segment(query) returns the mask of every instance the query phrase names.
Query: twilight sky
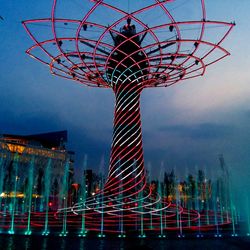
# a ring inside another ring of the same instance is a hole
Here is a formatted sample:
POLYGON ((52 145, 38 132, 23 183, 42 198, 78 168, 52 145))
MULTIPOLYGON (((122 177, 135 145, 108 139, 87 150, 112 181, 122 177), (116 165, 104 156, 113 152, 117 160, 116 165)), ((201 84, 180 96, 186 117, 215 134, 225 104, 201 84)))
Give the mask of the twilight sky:
MULTIPOLYGON (((168 88, 148 89, 144 90, 141 101, 142 121, 145 165, 151 165, 155 169, 163 163, 165 168, 169 170, 174 167, 180 172, 193 169, 197 166, 206 168, 208 173, 219 167, 218 154, 223 153, 226 162, 236 180, 241 180, 239 186, 244 187, 250 178, 250 79, 250 42, 249 19, 250 0, 206 0, 207 20, 235 21, 237 25, 222 46, 231 52, 231 56, 208 68, 204 77, 188 80, 168 88)), ((61 130, 67 129, 69 134, 68 148, 76 152, 77 168, 83 161, 84 154, 88 154, 89 166, 98 169, 103 156, 107 169, 112 135, 112 128, 114 104, 114 97, 111 89, 104 89, 90 88, 50 75, 48 68, 27 56, 24 51, 33 44, 21 25, 21 21, 26 19, 49 17, 52 0, 35 1, 29 0, 0 0, 0 15, 4 20, 0 20, 0 49, 0 133, 21 134, 30 134, 61 130)), ((89 6, 88 1, 72 0, 76 8, 89 6)), ((187 0, 176 0, 177 4, 185 5, 187 0)), ((74 14, 73 9, 69 16, 74 14)))

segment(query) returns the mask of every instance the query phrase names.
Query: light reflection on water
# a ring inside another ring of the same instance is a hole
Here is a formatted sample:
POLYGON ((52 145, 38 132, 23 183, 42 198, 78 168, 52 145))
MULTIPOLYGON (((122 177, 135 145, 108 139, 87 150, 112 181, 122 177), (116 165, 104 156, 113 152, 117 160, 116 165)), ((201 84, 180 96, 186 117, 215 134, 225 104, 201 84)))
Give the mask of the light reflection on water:
POLYGON ((60 248, 61 250, 65 250, 66 243, 65 238, 62 238, 60 242, 61 242, 60 245, 61 247, 60 248))
POLYGON ((80 241, 79 248, 79 250, 85 250, 84 241, 82 238, 80 241))
POLYGON ((185 249, 197 250, 204 249, 214 249, 227 250, 250 249, 250 238, 244 238, 205 239, 187 239, 183 240, 173 239, 140 239, 136 238, 132 239, 118 239, 114 238, 110 239, 101 239, 93 238, 87 239, 70 237, 66 238, 54 237, 26 236, 6 235, 0 235, 0 250, 45 250, 49 249, 54 250, 117 250, 151 250, 158 249, 156 250, 185 249))
POLYGON ((26 238, 25 243, 25 249, 31 249, 30 242, 31 244, 31 239, 30 238, 26 238))
POLYGON ((42 247, 41 250, 46 250, 47 248, 47 246, 48 238, 44 238, 42 243, 42 247))
MULTIPOLYGON (((68 250, 75 249, 84 250, 88 249, 95 250, 113 250, 111 249, 118 250, 116 249, 125 250, 150 250, 155 248, 146 245, 143 240, 134 239, 130 241, 130 240, 105 239, 99 239, 95 238, 91 239, 70 238, 50 237, 28 236, 6 235, 0 235, 0 250, 34 250, 32 249, 39 250, 45 250, 49 249, 56 250, 68 250)), ((158 245, 157 249, 161 250, 162 249, 167 249, 162 245, 158 245)))
MULTIPOLYGON (((8 242, 7 247, 7 249, 5 250, 9 250, 10 248, 10 250, 14 249, 13 246, 13 237, 10 237, 8 241, 6 242, 8 242)), ((2 244, 1 243, 1 245, 2 245, 2 244)))

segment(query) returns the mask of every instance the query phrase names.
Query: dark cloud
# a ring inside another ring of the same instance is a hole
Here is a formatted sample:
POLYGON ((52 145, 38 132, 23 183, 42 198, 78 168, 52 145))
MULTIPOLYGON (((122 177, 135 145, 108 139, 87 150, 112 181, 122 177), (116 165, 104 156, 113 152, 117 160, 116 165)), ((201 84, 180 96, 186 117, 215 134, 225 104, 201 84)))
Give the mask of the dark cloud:
POLYGON ((18 133, 22 134, 37 133, 47 132, 52 130, 60 130, 63 126, 58 118, 57 120, 54 114, 45 113, 41 112, 39 113, 26 113, 21 114, 13 113, 5 113, 3 116, 0 112, 0 127, 1 133, 9 133, 14 134, 18 133))
POLYGON ((202 124, 194 125, 184 125, 168 126, 162 127, 158 130, 162 131, 172 133, 179 136, 186 137, 194 139, 218 139, 223 138, 233 132, 233 127, 229 125, 224 124, 206 123, 200 123, 202 124))
POLYGON ((250 110, 247 110, 246 113, 246 117, 249 118, 250 118, 250 110))
POLYGON ((94 138, 90 135, 89 134, 87 130, 77 131, 79 130, 72 130, 72 128, 69 132, 69 139, 68 148, 75 152, 76 152, 76 162, 75 167, 80 169, 83 162, 83 159, 86 154, 87 155, 88 161, 88 168, 92 168, 93 169, 98 170, 98 167, 100 164, 102 157, 104 157, 106 168, 105 166, 106 170, 108 167, 108 163, 110 151, 110 142, 108 141, 102 141, 94 138))

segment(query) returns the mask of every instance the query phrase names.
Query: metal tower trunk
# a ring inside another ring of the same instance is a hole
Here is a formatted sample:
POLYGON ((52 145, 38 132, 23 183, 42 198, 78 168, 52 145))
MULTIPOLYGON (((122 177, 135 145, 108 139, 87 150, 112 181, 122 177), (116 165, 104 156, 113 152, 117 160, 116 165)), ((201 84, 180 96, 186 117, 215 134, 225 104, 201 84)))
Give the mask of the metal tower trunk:
POLYGON ((115 92, 116 100, 114 119, 113 139, 112 143, 108 179, 106 185, 106 187, 111 194, 115 194, 122 193, 126 196, 134 195, 140 191, 145 185, 145 175, 142 142, 141 120, 140 113, 140 96, 142 88, 137 84, 124 84, 119 85, 115 92))

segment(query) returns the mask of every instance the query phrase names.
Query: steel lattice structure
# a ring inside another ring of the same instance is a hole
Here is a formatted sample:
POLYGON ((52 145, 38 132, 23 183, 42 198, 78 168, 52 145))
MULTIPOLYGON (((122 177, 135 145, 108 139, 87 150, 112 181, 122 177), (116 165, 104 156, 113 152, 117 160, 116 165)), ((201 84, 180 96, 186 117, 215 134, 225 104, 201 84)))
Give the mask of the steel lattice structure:
MULTIPOLYGON (((172 206, 162 201, 160 197, 152 199, 150 189, 146 190, 140 111, 140 94, 144 88, 159 87, 167 87, 181 81, 204 75, 206 67, 223 59, 230 54, 221 45, 235 24, 233 23, 207 20, 204 0, 196 1, 192 8, 199 10, 200 16, 193 20, 183 21, 183 17, 175 16, 173 5, 180 1, 168 0, 163 1, 157 0, 138 1, 137 8, 129 11, 124 7, 126 1, 111 1, 107 0, 91 1, 83 1, 88 9, 79 19, 65 18, 57 15, 57 11, 60 7, 61 1, 54 0, 50 18, 23 21, 23 25, 35 44, 27 50, 27 54, 48 66, 52 74, 93 87, 106 88, 111 88, 114 92, 116 98, 113 137, 108 178, 102 191, 94 199, 90 199, 84 204, 76 204, 71 210, 75 212, 91 209, 116 216, 121 213, 155 213, 172 206), (147 16, 151 13, 159 13, 159 19, 155 19, 148 23, 147 16), (207 36, 206 30, 220 30, 216 36, 207 36), (101 13, 105 14, 109 20, 97 21, 97 16, 101 13), (45 26, 49 31, 46 39, 41 31, 45 26), (102 200, 102 206, 97 206, 98 200, 102 200)), ((67 16, 66 8, 64 15, 67 16)))

